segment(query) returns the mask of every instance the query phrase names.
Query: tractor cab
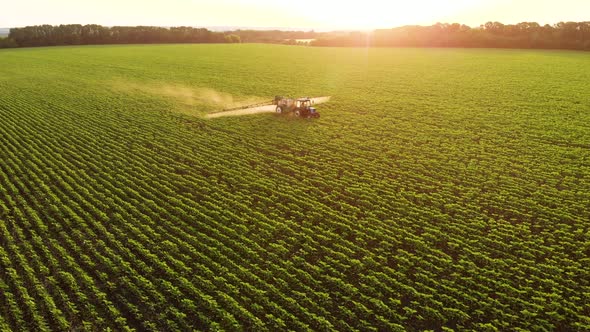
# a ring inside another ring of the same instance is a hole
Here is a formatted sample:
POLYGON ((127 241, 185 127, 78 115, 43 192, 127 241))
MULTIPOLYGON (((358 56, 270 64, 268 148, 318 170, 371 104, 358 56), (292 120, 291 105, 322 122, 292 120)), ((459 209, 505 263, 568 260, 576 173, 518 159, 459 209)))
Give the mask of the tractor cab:
POLYGON ((295 116, 306 117, 319 117, 319 113, 317 113, 316 108, 312 106, 314 102, 309 98, 300 98, 296 100, 295 116))

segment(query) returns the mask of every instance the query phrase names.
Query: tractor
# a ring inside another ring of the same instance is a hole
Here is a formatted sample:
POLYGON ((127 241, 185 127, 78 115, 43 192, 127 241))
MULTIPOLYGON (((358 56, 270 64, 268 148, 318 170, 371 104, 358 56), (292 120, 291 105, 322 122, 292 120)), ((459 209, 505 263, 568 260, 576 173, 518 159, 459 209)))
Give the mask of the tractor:
POLYGON ((273 105, 276 105, 276 113, 280 114, 284 113, 291 112, 297 117, 312 118, 319 118, 320 114, 317 112, 315 107, 312 107, 314 101, 308 97, 295 99, 289 98, 285 98, 281 96, 276 96, 273 102, 273 105))

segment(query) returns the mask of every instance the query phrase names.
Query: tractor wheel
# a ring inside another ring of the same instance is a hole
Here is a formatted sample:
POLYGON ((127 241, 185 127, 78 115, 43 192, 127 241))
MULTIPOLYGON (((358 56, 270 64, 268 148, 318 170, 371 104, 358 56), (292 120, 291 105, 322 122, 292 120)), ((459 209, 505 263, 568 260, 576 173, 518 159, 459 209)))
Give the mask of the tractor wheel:
POLYGON ((282 108, 279 106, 277 106, 276 111, 276 113, 281 114, 282 112, 282 108))
POLYGON ((295 112, 295 116, 300 117, 301 115, 301 114, 300 110, 296 110, 295 112))

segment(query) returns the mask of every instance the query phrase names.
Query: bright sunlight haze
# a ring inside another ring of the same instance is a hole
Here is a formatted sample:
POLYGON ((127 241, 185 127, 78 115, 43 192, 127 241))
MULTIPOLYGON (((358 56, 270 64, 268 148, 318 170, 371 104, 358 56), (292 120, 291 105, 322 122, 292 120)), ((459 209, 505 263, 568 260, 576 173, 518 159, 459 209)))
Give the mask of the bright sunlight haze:
POLYGON ((0 13, 0 27, 14 27, 43 24, 99 24, 103 25, 202 26, 279 27, 323 30, 338 29, 363 29, 386 28, 412 24, 429 25, 438 22, 451 23, 455 22, 475 26, 491 21, 498 21, 509 24, 525 21, 534 21, 543 24, 552 24, 561 21, 585 21, 584 13, 590 12, 590 0, 564 0, 560 1, 544 0, 425 0, 403 1, 366 0, 361 1, 313 0, 288 1, 284 0, 252 0, 248 1, 230 0, 207 1, 203 0, 85 0, 22 0, 5 2, 0 13))

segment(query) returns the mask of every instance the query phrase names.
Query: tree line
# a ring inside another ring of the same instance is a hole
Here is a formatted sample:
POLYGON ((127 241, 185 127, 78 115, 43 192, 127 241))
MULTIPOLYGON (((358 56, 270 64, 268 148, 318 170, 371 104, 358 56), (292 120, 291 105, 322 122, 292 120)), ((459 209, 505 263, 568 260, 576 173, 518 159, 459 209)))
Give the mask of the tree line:
POLYGON ((153 43, 238 43, 242 42, 253 43, 292 43, 298 39, 312 39, 317 37, 318 33, 311 31, 251 30, 240 30, 221 32, 214 32, 204 28, 182 27, 163 27, 145 26, 127 27, 123 26, 107 27, 96 25, 61 25, 57 26, 45 25, 29 26, 22 28, 12 28, 7 38, 0 39, 0 47, 21 47, 98 44, 130 44, 153 43))
POLYGON ((99 25, 85 25, 73 24, 55 26, 49 25, 29 26, 21 28, 12 28, 7 38, 0 40, 0 47, 25 47, 48 46, 105 44, 135 44, 158 43, 239 43, 241 39, 237 35, 229 33, 214 32, 204 28, 182 27, 169 27, 139 26, 131 27, 121 26, 107 27, 99 25))
POLYGON ((590 22, 561 22, 554 25, 543 25, 533 22, 524 22, 512 25, 505 25, 499 22, 489 22, 476 28, 456 23, 452 24, 440 23, 430 26, 407 26, 390 29, 382 29, 369 32, 350 32, 327 35, 320 37, 311 43, 315 46, 344 46, 359 47, 363 46, 388 47, 466 47, 489 48, 517 48, 590 50, 590 22))
POLYGON ((107 27, 96 25, 61 25, 57 26, 45 25, 11 29, 7 38, 0 38, 0 48, 46 46, 104 44, 188 43, 270 43, 297 44, 298 39, 312 40, 311 46, 386 47, 457 47, 557 49, 590 50, 590 22, 562 22, 552 25, 543 25, 533 22, 524 22, 512 25, 505 25, 499 22, 489 22, 476 28, 456 23, 451 24, 440 23, 430 26, 407 26, 390 29, 381 29, 368 32, 336 32, 292 31, 270 30, 266 31, 252 30, 240 30, 224 32, 215 32, 204 28, 182 27, 161 27, 147 26, 125 27, 121 26, 107 27))

